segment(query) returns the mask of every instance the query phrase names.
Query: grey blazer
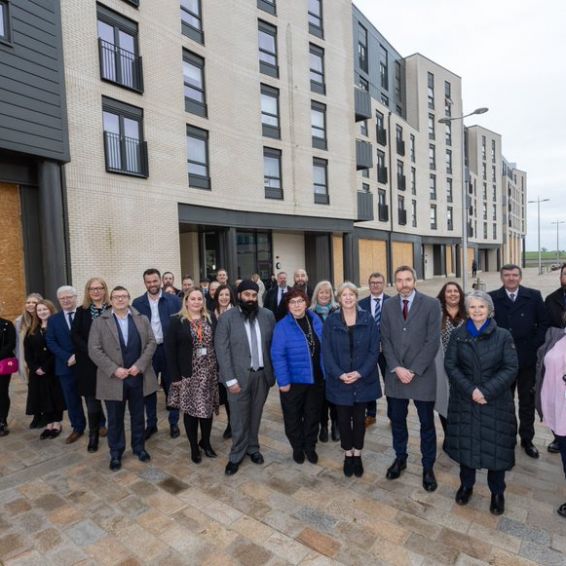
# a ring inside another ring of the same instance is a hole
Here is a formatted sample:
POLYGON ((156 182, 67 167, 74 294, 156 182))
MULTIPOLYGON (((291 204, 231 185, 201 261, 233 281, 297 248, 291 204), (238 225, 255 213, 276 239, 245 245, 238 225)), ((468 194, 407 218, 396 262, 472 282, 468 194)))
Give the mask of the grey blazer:
MULTIPOLYGON (((89 356, 97 367, 96 398, 102 400, 123 401, 123 382, 113 374, 119 367, 123 367, 123 358, 116 325, 111 308, 93 321, 89 335, 88 346, 89 356)), ((135 364, 143 374, 143 391, 144 397, 158 390, 157 380, 152 365, 152 357, 157 346, 149 320, 132 307, 130 307, 134 323, 140 335, 142 346, 142 352, 135 364)))
POLYGON ((400 295, 395 296, 384 302, 381 321, 381 331, 382 347, 387 363, 385 378, 385 395, 395 398, 425 401, 434 401, 436 396, 436 376, 435 357, 440 346, 441 308, 438 300, 416 291, 415 296, 406 321, 403 320, 400 295), (403 384, 392 370, 400 366, 416 372, 411 384, 403 384))
MULTIPOLYGON (((233 379, 237 379, 241 388, 245 388, 248 383, 251 364, 251 353, 244 323, 245 317, 239 308, 233 308, 224 313, 218 320, 215 333, 215 352, 220 371, 219 376, 219 381, 224 384, 233 379)), ((275 384, 275 379, 272 368, 270 353, 272 336, 275 323, 275 317, 271 311, 260 307, 258 312, 257 319, 260 327, 264 367, 264 374, 270 387, 275 384)))

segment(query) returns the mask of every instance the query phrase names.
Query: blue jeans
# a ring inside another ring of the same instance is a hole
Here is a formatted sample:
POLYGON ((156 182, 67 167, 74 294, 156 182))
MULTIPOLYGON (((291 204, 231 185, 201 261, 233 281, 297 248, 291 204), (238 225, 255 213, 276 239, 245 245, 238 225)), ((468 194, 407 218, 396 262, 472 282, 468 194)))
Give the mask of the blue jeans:
POLYGON ((76 389, 76 379, 74 374, 69 374, 58 376, 67 408, 69 418, 73 430, 81 435, 84 431, 86 426, 86 421, 81 398, 76 389))
MULTIPOLYGON (((164 345, 159 343, 152 359, 152 366, 157 377, 161 373, 161 383, 167 400, 171 380, 168 373, 164 345)), ((157 391, 145 397, 146 427, 149 428, 157 426, 157 391)), ((168 420, 170 425, 177 425, 179 420, 179 409, 168 409, 168 420)))
MULTIPOLYGON (((424 470, 432 470, 436 459, 436 434, 434 422, 434 401, 421 401, 413 400, 417 410, 421 427, 420 428, 422 464, 424 470)), ((407 456, 408 432, 407 423, 408 405, 410 400, 387 397, 388 405, 388 416, 391 421, 393 440, 393 446, 397 459, 406 460, 407 456)))

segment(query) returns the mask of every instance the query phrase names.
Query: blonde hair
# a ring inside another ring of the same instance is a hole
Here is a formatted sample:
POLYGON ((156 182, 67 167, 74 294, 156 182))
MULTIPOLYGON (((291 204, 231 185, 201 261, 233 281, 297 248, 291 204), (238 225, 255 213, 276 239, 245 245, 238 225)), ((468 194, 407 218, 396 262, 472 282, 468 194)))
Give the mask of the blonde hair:
POLYGON ((103 304, 109 304, 110 300, 108 287, 104 279, 97 277, 92 277, 86 282, 85 287, 83 300, 82 305, 82 309, 89 309, 92 303, 90 296, 89 291, 90 286, 95 282, 99 282, 104 289, 103 304))
POLYGON ((203 298, 203 302, 201 310, 201 318, 205 318, 210 324, 211 320, 211 317, 206 305, 206 301, 203 290, 199 287, 195 287, 188 291, 183 298, 181 310, 178 312, 178 316, 183 320, 192 320, 189 313, 187 306, 187 300, 190 295, 194 292, 199 292, 203 298))
POLYGON ((56 307, 53 302, 46 299, 40 299, 36 305, 36 310, 34 311, 33 318, 31 325, 27 333, 31 335, 36 333, 40 326, 42 322, 39 318, 37 314, 37 306, 42 305, 46 306, 50 310, 51 316, 58 312, 56 307))
POLYGON ((324 288, 329 287, 331 294, 329 306, 333 308, 337 307, 338 305, 335 299, 334 291, 331 282, 327 280, 323 280, 318 282, 315 287, 313 292, 312 297, 310 308, 312 310, 314 310, 318 304, 318 295, 320 291, 324 288))
MULTIPOLYGON (((24 305, 24 308, 21 317, 20 329, 20 333, 26 335, 30 329, 33 319, 33 315, 28 312, 24 305)), ((37 301, 43 300, 43 296, 39 293, 32 293, 26 296, 26 303, 32 298, 38 299, 37 301)))
POLYGON ((357 286, 353 283, 349 281, 344 281, 338 288, 336 294, 337 301, 340 302, 341 297, 343 292, 347 289, 351 290, 355 295, 357 299, 359 296, 359 291, 357 286))

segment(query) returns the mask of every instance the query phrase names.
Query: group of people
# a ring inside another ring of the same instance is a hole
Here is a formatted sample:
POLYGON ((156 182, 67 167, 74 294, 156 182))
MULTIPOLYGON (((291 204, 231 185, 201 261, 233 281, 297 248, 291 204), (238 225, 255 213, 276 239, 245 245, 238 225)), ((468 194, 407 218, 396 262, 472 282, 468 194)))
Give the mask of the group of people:
MULTIPOLYGON (((172 273, 149 269, 142 274, 146 292, 132 301, 128 289, 117 285, 110 292, 103 278, 91 278, 86 285, 82 304, 77 307, 77 291, 66 285, 56 292, 61 310, 35 293, 29 296, 17 325, 0 318, 0 404, 0 437, 7 434, 10 374, 3 367, 18 351, 20 372, 27 374, 29 387, 26 413, 34 417, 30 427, 44 427, 40 439, 56 438, 61 432, 63 411, 67 409, 72 430, 65 442, 74 443, 84 434, 86 424, 81 397, 85 397, 89 431, 88 452, 98 451, 100 435, 108 437, 111 470, 120 470, 126 446, 124 424, 126 403, 131 417, 131 450, 144 463, 151 459, 145 444, 157 431, 158 375, 166 398, 170 437, 178 438, 181 412, 193 463, 217 456, 211 442, 212 418, 223 404, 229 421, 223 436, 233 441, 224 473, 234 476, 247 455, 254 464, 264 463, 258 439, 264 404, 275 382, 279 390, 285 431, 295 463, 318 463, 317 442, 328 442, 330 436, 344 451, 343 474, 348 477, 364 475, 362 457, 366 428, 376 422, 377 400, 385 393, 395 456, 385 475, 390 481, 399 478, 408 465, 408 404, 412 399, 419 418, 423 489, 430 492, 438 489, 434 469, 437 453, 435 411, 444 429, 444 451, 459 464, 461 485, 454 496, 457 503, 465 506, 472 496, 477 469, 487 469, 492 514, 504 513, 505 472, 514 467, 517 430, 526 455, 539 458, 534 439, 535 406, 555 436, 547 450, 561 453, 566 475, 566 266, 561 268, 561 287, 544 301, 539 291, 521 286, 522 268, 508 264, 501 268, 502 288, 488 293, 476 289, 466 295, 456 281, 448 281, 435 299, 416 290, 416 274, 411 266, 398 266, 393 278, 397 296, 384 295, 385 277, 376 271, 369 276, 369 296, 360 301, 358 286, 346 281, 334 290, 330 281, 319 281, 313 289, 303 268, 294 273, 292 286, 287 285, 287 274, 281 271, 267 292, 257 274, 232 286, 225 270, 219 270, 216 281, 195 287, 192 277, 184 277, 181 290, 176 290, 172 273), (515 389, 518 393, 519 427, 515 409, 515 389)), ((566 517, 566 503, 557 512, 566 517)))

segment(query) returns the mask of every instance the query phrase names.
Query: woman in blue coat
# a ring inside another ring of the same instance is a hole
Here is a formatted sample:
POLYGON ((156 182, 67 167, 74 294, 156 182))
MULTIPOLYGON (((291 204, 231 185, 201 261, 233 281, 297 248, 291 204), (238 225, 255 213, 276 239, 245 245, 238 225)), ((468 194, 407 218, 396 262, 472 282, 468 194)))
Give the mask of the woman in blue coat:
POLYGON ((365 415, 367 403, 382 396, 378 375, 377 363, 380 349, 380 340, 379 331, 370 313, 358 308, 358 288, 350 282, 345 282, 338 288, 337 296, 340 306, 340 310, 330 315, 324 325, 322 350, 326 380, 326 395, 328 400, 336 405, 342 447, 345 451, 344 473, 347 477, 364 475, 361 457, 365 433, 365 415))
POLYGON ((307 295, 302 290, 292 289, 284 296, 289 313, 277 323, 273 336, 271 350, 272 365, 279 389, 284 421, 285 431, 293 450, 293 458, 296 463, 303 464, 306 455, 309 462, 316 464, 319 458, 315 450, 324 390, 324 381, 321 362, 322 323, 319 317, 307 308, 309 304, 307 295))

